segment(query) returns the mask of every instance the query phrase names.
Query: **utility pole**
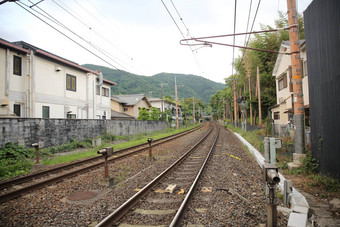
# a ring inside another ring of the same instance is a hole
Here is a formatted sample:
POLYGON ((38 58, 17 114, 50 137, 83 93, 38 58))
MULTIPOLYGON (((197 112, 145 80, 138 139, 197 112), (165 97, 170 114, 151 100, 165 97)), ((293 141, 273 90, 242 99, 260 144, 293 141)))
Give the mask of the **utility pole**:
POLYGON ((163 92, 163 85, 167 85, 167 83, 163 83, 159 84, 161 85, 161 109, 163 113, 164 111, 164 107, 163 92))
POLYGON ((176 129, 180 128, 179 127, 178 114, 178 100, 177 93, 177 89, 176 76, 175 79, 175 94, 176 108, 176 129))
POLYGON ((259 124, 260 126, 262 125, 262 121, 261 106, 261 97, 260 84, 259 69, 259 67, 257 67, 257 84, 258 90, 257 88, 258 94, 258 101, 259 117, 259 124))
POLYGON ((193 119, 194 125, 196 121, 195 116, 195 107, 194 96, 193 99, 193 119))
POLYGON ((236 80, 235 77, 233 83, 234 89, 234 117, 235 121, 234 122, 234 126, 236 129, 237 125, 237 118, 238 120, 237 115, 237 108, 236 93, 236 80))
POLYGON ((226 114, 225 105, 225 100, 223 97, 223 120, 227 119, 226 118, 226 114))
POLYGON ((300 57, 299 34, 298 19, 296 5, 296 0, 287 0, 288 17, 289 33, 291 56, 292 71, 293 89, 294 116, 293 117, 294 121, 295 135, 295 153, 300 154, 304 154, 304 104, 303 100, 302 77, 302 73, 300 57))
POLYGON ((247 70, 249 87, 249 98, 250 114, 250 123, 252 126, 252 106, 251 101, 252 97, 251 86, 251 76, 248 70, 247 70))

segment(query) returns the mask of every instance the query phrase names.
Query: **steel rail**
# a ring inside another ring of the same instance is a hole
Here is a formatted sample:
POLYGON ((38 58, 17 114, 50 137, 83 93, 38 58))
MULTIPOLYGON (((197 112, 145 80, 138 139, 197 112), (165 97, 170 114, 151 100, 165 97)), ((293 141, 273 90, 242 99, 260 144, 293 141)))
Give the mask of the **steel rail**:
MULTIPOLYGON (((102 159, 101 155, 95 157, 87 158, 83 160, 77 161, 64 165, 54 168, 42 171, 36 173, 5 181, 0 183, 0 190, 2 189, 11 187, 13 185, 21 184, 30 181, 30 180, 39 178, 53 173, 72 168, 102 159)), ((178 137, 192 132, 199 129, 203 127, 203 125, 199 125, 201 126, 196 127, 193 129, 165 137, 158 139, 154 140, 155 145, 161 144, 161 141, 167 141, 178 137)), ((114 154, 119 154, 127 151, 133 149, 144 146, 147 146, 147 147, 146 147, 142 149, 147 149, 148 145, 147 141, 146 143, 136 145, 126 148, 115 151, 114 154)))
POLYGON ((131 197, 113 212, 99 223, 95 227, 109 226, 113 225, 115 223, 129 211, 132 207, 138 203, 140 199, 146 195, 149 192, 165 177, 189 155, 198 145, 202 143, 203 139, 204 141, 212 131, 214 127, 212 127, 208 133, 207 133, 192 147, 176 161, 169 167, 156 177, 139 191, 131 197))
MULTIPOLYGON (((50 178, 46 180, 36 183, 33 184, 20 189, 14 190, 10 192, 0 195, 0 204, 7 201, 14 199, 21 196, 22 195, 27 193, 44 187, 50 185, 54 183, 60 182, 71 177, 78 175, 99 167, 103 165, 104 161, 100 161, 102 162, 95 163, 89 166, 84 167, 84 168, 72 171, 55 177, 50 178)), ((107 161, 111 162, 109 163, 123 159, 127 157, 141 152, 148 148, 142 148, 135 151, 123 154, 119 156, 115 156, 111 158, 107 161)), ((192 131, 188 130, 181 134, 177 134, 167 140, 165 140, 159 141, 162 139, 158 139, 158 143, 154 145, 158 145, 164 143, 182 136, 194 131, 193 129, 192 131)), ((118 151, 127 150, 131 148, 128 148, 124 149, 118 151)), ((197 127, 195 128, 196 130, 202 127, 201 125, 201 127, 197 127)), ((98 157, 102 158, 101 156, 98 157)))
POLYGON ((219 136, 220 129, 218 129, 218 131, 217 135, 203 164, 195 179, 186 196, 176 214, 173 220, 169 226, 172 227, 179 226, 180 224, 180 222, 192 196, 195 188, 196 188, 198 181, 200 178, 211 156, 213 150, 216 144, 216 142, 219 136))

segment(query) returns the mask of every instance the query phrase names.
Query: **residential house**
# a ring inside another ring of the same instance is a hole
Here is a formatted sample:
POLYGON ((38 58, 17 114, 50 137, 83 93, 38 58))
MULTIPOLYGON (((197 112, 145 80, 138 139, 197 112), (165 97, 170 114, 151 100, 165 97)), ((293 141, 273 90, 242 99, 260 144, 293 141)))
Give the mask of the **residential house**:
MULTIPOLYGON (((291 55, 282 54, 278 54, 277 58, 272 75, 276 78, 276 84, 277 104, 273 107, 271 109, 275 132, 276 134, 281 135, 289 131, 294 122, 293 121, 293 87, 292 76, 291 59, 291 55)), ((305 41, 301 39, 300 44, 300 53, 302 69, 302 73, 303 93, 305 113, 305 125, 309 127, 309 102, 308 79, 307 63, 306 54, 306 50, 305 41)), ((290 45, 289 41, 282 41, 279 52, 281 53, 285 52, 290 54, 290 45)))
POLYGON ((145 95, 146 94, 132 94, 128 95, 116 95, 112 97, 111 98, 111 108, 113 111, 123 113, 133 117, 137 119, 139 115, 139 110, 144 107, 148 110, 150 109, 151 105, 148 99, 145 95))
MULTIPOLYGON (((166 100, 158 98, 149 98, 149 100, 152 106, 157 108, 160 111, 170 110, 172 115, 172 119, 175 120, 176 120, 176 103, 166 100)), ((178 105, 178 115, 179 121, 182 121, 182 114, 181 107, 182 106, 178 105)))
POLYGON ((39 48, 22 41, 13 43, 0 39, 0 106, 0 116, 5 117, 14 116, 26 118, 58 118, 63 119, 67 118, 80 119, 105 119, 111 115, 110 101, 111 87, 116 83, 103 79, 101 74, 83 67, 73 62, 55 55, 39 48))

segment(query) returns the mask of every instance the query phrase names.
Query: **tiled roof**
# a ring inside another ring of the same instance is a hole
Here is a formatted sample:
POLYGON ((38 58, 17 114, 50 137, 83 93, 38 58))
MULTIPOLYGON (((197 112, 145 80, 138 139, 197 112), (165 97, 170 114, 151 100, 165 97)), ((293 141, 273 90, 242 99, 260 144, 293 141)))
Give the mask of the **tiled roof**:
POLYGON ((125 104, 126 105, 130 105, 132 106, 136 104, 141 100, 146 99, 147 102, 149 102, 146 97, 145 94, 132 94, 128 95, 117 95, 112 98, 114 98, 120 102, 125 104))

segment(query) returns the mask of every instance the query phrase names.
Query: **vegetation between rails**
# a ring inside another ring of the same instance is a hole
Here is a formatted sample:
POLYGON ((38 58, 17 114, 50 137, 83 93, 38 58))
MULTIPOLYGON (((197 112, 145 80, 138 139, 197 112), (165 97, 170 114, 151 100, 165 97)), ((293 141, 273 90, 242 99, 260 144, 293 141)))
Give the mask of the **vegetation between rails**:
MULTIPOLYGON (((145 143, 148 137, 151 137, 155 140, 190 129, 198 125, 194 125, 189 127, 176 130, 169 128, 165 130, 148 134, 146 133, 134 136, 117 136, 110 134, 105 134, 99 137, 102 139, 102 146, 92 147, 92 140, 88 138, 85 142, 73 140, 69 143, 52 147, 40 149, 39 154, 41 161, 44 165, 51 165, 63 163, 69 163, 73 161, 85 158, 93 157, 98 155, 96 151, 104 147, 113 146, 115 150, 123 149, 129 147, 140 144, 145 143), (60 153, 70 152, 68 151, 77 151, 77 152, 61 155, 60 153), (118 140, 122 142, 114 144, 118 140)), ((34 164, 36 153, 35 149, 29 148, 11 143, 7 143, 4 147, 0 148, 0 180, 4 180, 10 178, 20 175, 30 173, 32 164, 34 164)))

